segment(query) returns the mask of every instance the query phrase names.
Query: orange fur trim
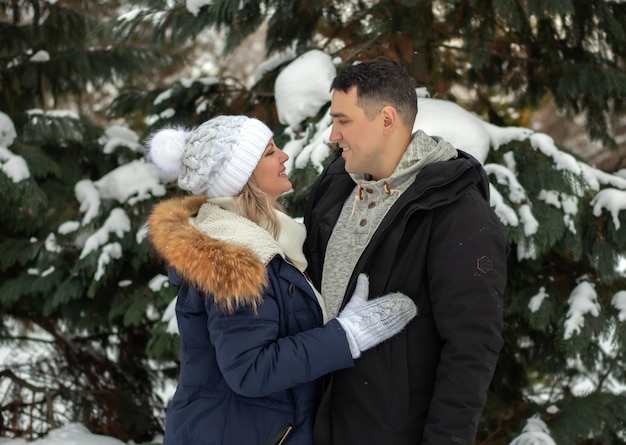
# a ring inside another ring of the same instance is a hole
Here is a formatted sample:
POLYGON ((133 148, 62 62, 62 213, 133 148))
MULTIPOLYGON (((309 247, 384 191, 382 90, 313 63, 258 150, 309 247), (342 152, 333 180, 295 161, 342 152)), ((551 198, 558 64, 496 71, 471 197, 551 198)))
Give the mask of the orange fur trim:
POLYGON ((176 198, 164 201, 155 206, 148 220, 149 241, 165 262, 176 270, 182 278, 203 293, 212 294, 214 301, 221 307, 229 312, 242 305, 251 305, 255 308, 263 299, 263 290, 268 282, 266 267, 250 249, 211 238, 205 234, 190 222, 189 218, 195 216, 206 199, 203 195, 183 198, 176 198))

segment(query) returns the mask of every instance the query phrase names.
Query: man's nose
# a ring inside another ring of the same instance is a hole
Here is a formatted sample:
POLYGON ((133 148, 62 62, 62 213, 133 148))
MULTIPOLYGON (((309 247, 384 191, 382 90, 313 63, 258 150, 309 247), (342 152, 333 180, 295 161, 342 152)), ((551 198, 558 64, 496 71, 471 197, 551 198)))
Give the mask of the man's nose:
POLYGON ((337 142, 341 140, 342 138, 342 136, 340 132, 334 130, 334 125, 332 128, 331 126, 331 131, 329 139, 330 142, 337 142))

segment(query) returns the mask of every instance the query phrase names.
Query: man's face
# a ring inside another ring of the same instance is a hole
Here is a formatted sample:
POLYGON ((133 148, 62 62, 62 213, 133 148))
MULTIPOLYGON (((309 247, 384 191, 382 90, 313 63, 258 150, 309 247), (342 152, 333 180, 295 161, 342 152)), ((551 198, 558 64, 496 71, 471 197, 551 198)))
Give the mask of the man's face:
POLYGON ((351 87, 347 93, 335 89, 332 95, 330 113, 333 123, 329 140, 337 143, 342 150, 342 156, 345 161, 346 172, 358 174, 370 174, 377 180, 377 173, 382 165, 381 161, 382 151, 381 147, 383 139, 383 118, 380 112, 376 113, 372 120, 368 119, 363 109, 358 106, 356 87, 351 87))

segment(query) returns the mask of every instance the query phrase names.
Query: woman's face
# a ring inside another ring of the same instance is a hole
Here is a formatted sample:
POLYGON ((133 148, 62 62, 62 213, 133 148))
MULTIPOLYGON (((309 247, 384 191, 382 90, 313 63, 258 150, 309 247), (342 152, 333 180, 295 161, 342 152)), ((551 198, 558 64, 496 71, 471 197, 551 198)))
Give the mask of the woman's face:
POLYGON ((271 139, 264 152, 252 175, 254 181, 258 188, 264 192, 275 202, 282 194, 291 190, 292 185, 286 173, 286 169, 284 164, 290 157, 276 146, 273 139, 271 139))

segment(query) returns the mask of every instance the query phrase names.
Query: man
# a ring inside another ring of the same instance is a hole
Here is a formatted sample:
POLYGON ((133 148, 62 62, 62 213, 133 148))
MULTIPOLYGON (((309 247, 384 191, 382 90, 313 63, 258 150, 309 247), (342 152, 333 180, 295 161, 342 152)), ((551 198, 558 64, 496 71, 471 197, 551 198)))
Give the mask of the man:
POLYGON ((410 77, 398 63, 382 57, 345 68, 333 81, 330 113, 333 119, 330 141, 338 143, 339 154, 314 183, 304 220, 308 230, 305 251, 309 264, 308 272, 315 286, 321 290, 330 317, 336 315, 353 291, 358 273, 369 275, 372 296, 400 290, 417 303, 418 315, 400 334, 363 354, 353 367, 330 375, 316 420, 315 443, 321 445, 372 444, 472 444, 503 340, 501 333, 508 247, 503 227, 489 205, 489 182, 479 162, 439 138, 412 129, 417 111, 417 97, 410 77))

